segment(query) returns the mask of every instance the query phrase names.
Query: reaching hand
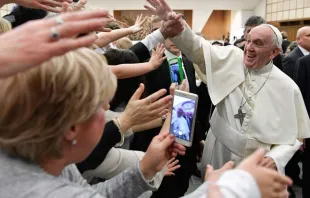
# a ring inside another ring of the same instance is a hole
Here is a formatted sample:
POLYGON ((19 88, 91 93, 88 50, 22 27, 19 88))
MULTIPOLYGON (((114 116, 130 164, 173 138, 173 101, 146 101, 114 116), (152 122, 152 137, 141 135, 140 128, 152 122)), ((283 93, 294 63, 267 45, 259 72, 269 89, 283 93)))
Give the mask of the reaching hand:
POLYGON ((178 165, 179 160, 174 159, 176 158, 172 158, 168 161, 167 166, 167 170, 165 176, 174 176, 175 174, 173 172, 181 167, 182 166, 178 165))
POLYGON ((66 2, 70 3, 73 1, 71 0, 13 0, 13 3, 15 3, 22 6, 30 8, 40 9, 52 12, 58 13, 62 10, 59 9, 62 7, 62 2, 66 2))
POLYGON ((218 181, 218 180, 222 175, 222 174, 228 170, 231 170, 234 166, 234 162, 230 161, 231 162, 227 162, 222 168, 215 170, 214 169, 211 165, 207 165, 207 167, 205 177, 205 181, 213 182, 214 183, 218 181))
POLYGON ((275 170, 277 170, 277 167, 275 161, 270 157, 264 157, 264 158, 260 163, 259 165, 261 166, 275 170))
POLYGON ((87 47, 94 43, 97 38, 97 35, 89 35, 82 37, 74 38, 77 34, 90 32, 102 29, 107 24, 112 21, 107 11, 103 10, 98 10, 96 11, 86 11, 74 12, 62 14, 52 18, 47 18, 40 20, 31 21, 9 32, 0 35, 0 77, 6 77, 33 67, 55 56, 60 56, 69 51, 82 47, 87 47))
POLYGON ((242 160, 241 164, 236 168, 241 169, 246 171, 252 175, 256 181, 260 190, 261 194, 263 198, 271 197, 280 198, 288 197, 287 186, 290 186, 292 183, 291 179, 287 177, 284 175, 282 175, 276 171, 268 168, 262 167, 258 164, 263 160, 265 153, 263 149, 260 149, 243 161, 242 160))
POLYGON ((163 56, 165 49, 164 45, 162 44, 158 44, 155 51, 153 48, 152 53, 152 55, 150 60, 149 61, 150 65, 151 63, 152 70, 154 70, 158 68, 163 62, 167 57, 165 55, 163 58, 163 56))
POLYGON ((137 16, 136 20, 135 25, 134 25, 130 27, 132 30, 132 32, 133 34, 139 32, 144 28, 142 27, 145 22, 147 18, 148 17, 144 17, 143 19, 143 14, 141 14, 137 16))
POLYGON ((147 5, 143 6, 154 14, 160 17, 161 20, 165 20, 166 21, 170 19, 174 19, 177 15, 176 14, 169 6, 164 0, 147 0, 152 6, 152 7, 147 5))
POLYGON ((147 150, 144 157, 143 158, 140 162, 140 168, 143 174, 146 179, 152 179, 157 172, 161 170, 166 164, 168 160, 172 157, 176 157, 177 154, 184 155, 186 150, 185 147, 179 144, 174 143, 174 136, 172 135, 167 131, 168 132, 162 133, 154 137, 147 150))
POLYGON ((167 110, 171 104, 172 97, 168 96, 161 98, 167 91, 163 89, 158 91, 144 99, 140 99, 143 93, 145 88, 143 84, 140 84, 139 88, 136 91, 128 103, 124 112, 119 117, 121 124, 125 128, 129 128, 133 126, 146 123, 153 120, 157 118, 159 118, 167 113, 167 110))

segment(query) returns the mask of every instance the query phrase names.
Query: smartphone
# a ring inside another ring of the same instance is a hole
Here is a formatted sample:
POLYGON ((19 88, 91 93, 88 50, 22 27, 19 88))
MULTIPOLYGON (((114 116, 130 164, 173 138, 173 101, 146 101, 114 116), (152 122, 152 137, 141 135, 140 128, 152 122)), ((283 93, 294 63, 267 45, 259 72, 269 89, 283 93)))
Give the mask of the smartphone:
POLYGON ((198 100, 198 96, 195 94, 185 92, 177 90, 176 89, 173 99, 173 104, 171 116, 170 130, 171 131, 169 132, 175 136, 175 142, 179 143, 187 147, 191 147, 193 139, 195 124, 197 108, 198 100))
POLYGON ((171 83, 177 83, 178 85, 182 85, 181 84, 184 79, 184 72, 182 66, 182 62, 181 58, 180 58, 176 57, 178 58, 173 58, 168 60, 170 73, 171 81, 171 83))

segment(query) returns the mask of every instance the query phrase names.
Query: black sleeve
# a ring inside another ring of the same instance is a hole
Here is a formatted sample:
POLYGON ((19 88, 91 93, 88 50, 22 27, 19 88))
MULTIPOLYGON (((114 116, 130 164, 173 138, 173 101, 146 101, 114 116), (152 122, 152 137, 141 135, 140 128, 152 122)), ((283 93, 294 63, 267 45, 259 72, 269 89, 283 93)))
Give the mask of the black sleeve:
POLYGON ((111 121, 107 123, 106 123, 104 131, 99 143, 97 145, 90 155, 83 161, 77 164, 76 164, 78 168, 81 173, 85 172, 87 170, 92 170, 97 168, 104 160, 107 154, 110 150, 114 146, 121 141, 121 136, 118 127, 113 123, 115 122, 111 121))
POLYGON ((283 60, 282 64, 283 70, 283 72, 289 76, 289 77, 293 78, 294 71, 294 67, 295 63, 294 62, 291 58, 287 57, 286 56, 283 60))
POLYGON ((129 49, 130 50, 136 54, 139 59, 140 63, 146 62, 146 61, 150 59, 150 53, 148 49, 142 42, 138 42, 129 49))
POLYGON ((308 76, 306 64, 303 64, 303 60, 307 60, 305 59, 299 59, 296 64, 294 74, 294 80, 299 87, 300 90, 302 94, 304 101, 305 101, 308 112, 310 112, 310 110, 307 104, 308 104, 307 102, 308 100, 307 95, 308 87, 307 89, 308 83, 307 81, 308 77, 308 76))

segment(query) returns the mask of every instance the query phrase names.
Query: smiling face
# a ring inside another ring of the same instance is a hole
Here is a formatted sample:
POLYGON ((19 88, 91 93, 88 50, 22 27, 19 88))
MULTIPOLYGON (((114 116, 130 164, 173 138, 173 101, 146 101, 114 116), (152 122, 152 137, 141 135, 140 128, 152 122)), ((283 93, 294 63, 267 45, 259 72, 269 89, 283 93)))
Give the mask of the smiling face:
POLYGON ((269 62, 276 56, 280 53, 280 50, 273 41, 274 36, 275 36, 273 31, 272 31, 270 27, 264 25, 260 25, 252 29, 247 36, 247 38, 244 51, 244 64, 247 68, 254 69, 258 69, 263 67, 269 62))

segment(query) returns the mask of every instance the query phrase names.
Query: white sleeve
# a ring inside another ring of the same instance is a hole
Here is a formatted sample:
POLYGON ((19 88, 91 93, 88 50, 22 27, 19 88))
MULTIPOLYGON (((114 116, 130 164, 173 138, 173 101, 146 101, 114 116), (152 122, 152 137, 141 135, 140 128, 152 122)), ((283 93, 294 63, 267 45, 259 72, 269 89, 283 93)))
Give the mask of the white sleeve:
MULTIPOLYGON (((127 150, 118 148, 112 148, 107 155, 105 159, 96 169, 92 170, 88 170, 83 173, 83 177, 89 180, 94 177, 97 177, 105 179, 110 179, 114 177, 122 172, 128 168, 135 165, 144 157, 145 153, 140 151, 127 150)), ((158 189, 166 172, 166 165, 162 170, 162 171, 157 173, 154 178, 154 186, 158 189)))
POLYGON ((291 159, 296 152, 300 147, 302 144, 301 142, 296 139, 295 144, 293 145, 276 145, 264 156, 272 158, 275 162, 277 167, 277 169, 280 173, 285 174, 285 167, 290 159, 291 159))
MULTIPOLYGON (((235 170, 228 171, 223 174, 217 182, 216 184, 220 189, 221 195, 222 193, 222 198, 260 198, 261 196, 259 189, 256 182, 252 176, 247 172, 242 170, 237 169, 233 169, 235 170)), ((207 182, 206 182, 203 184, 196 190, 192 193, 188 195, 184 196, 184 198, 207 198, 208 186, 209 185, 214 185, 207 182)))
POLYGON ((165 40, 159 29, 150 34, 145 37, 146 38, 142 40, 141 43, 143 43, 150 52, 158 43, 164 43, 165 40))

